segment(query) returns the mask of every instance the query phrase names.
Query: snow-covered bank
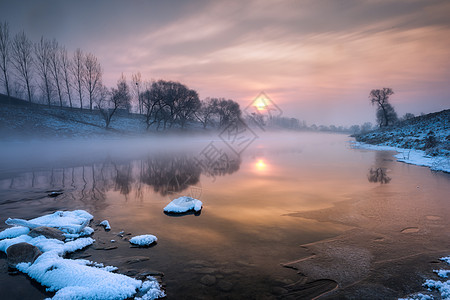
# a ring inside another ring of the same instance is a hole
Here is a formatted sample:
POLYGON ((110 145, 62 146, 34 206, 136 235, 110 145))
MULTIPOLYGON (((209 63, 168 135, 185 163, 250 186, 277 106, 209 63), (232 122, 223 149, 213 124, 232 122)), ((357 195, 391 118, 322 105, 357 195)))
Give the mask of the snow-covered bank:
MULTIPOLYGON (((437 299, 450 300, 450 280, 446 280, 450 275, 450 270, 444 269, 434 270, 434 271, 440 279, 438 280, 431 279, 427 279, 423 285, 425 287, 428 289, 428 292, 432 292, 437 291, 440 296, 441 297, 437 299)), ((406 298, 402 298, 398 300, 431 300, 435 299, 432 295, 425 293, 416 293, 411 295, 406 298)), ((450 256, 439 259, 444 262, 450 265, 450 256)))
POLYGON ((364 133, 356 134, 354 136, 357 142, 355 146, 361 148, 375 150, 387 150, 400 152, 396 156, 397 160, 406 163, 429 167, 433 170, 450 172, 450 109, 425 115, 402 121, 395 125, 364 133))
POLYGON ((81 236, 93 234, 93 230, 86 226, 94 217, 82 209, 75 211, 60 211, 30 220, 8 219, 6 223, 15 226, 0 232, 0 250, 9 254, 8 247, 25 243, 38 248, 41 252, 34 261, 26 262, 19 262, 15 267, 47 288, 48 291, 57 292, 52 299, 126 299, 132 297, 139 299, 156 299, 166 296, 155 278, 150 276, 143 281, 120 274, 113 273, 117 268, 82 259, 70 259, 64 258, 65 254, 74 252, 89 246, 94 243, 94 238, 81 236), (62 231, 66 237, 65 241, 58 240, 41 235, 34 237, 27 233, 41 226, 56 228, 62 231))
POLYGON ((394 151, 399 153, 393 156, 399 161, 420 166, 425 166, 430 168, 435 171, 441 171, 445 172, 450 173, 450 156, 432 156, 428 155, 425 151, 421 150, 400 148, 399 147, 378 145, 373 145, 360 142, 351 142, 352 148, 364 149, 371 150, 394 151))

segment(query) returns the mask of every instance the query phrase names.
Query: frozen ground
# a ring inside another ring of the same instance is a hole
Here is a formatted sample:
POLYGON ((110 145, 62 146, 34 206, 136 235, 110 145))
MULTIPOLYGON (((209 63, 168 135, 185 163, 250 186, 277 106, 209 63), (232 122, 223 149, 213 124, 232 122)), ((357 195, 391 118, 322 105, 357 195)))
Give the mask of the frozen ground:
MULTIPOLYGON (((117 111, 113 116, 109 128, 105 129, 105 122, 98 110, 80 109, 54 106, 50 107, 43 105, 30 105, 23 101, 18 100, 13 104, 9 104, 0 96, 0 138, 7 139, 18 139, 27 138, 36 139, 37 137, 52 138, 82 138, 103 137, 140 136, 148 133, 145 121, 145 116, 137 114, 132 114, 125 111, 117 111)), ((195 122, 188 124, 189 129, 203 131, 200 124, 195 122)), ((151 127, 150 131, 154 132, 155 128, 151 127)), ((180 130, 173 127, 172 131, 180 130)))

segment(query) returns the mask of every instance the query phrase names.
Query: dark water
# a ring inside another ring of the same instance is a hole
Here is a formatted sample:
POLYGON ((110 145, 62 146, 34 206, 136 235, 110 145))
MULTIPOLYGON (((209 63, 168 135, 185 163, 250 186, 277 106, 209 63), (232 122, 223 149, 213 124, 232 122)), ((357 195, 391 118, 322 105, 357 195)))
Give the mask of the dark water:
MULTIPOLYGON (((284 268, 280 265, 300 258, 305 254, 300 245, 315 242, 338 235, 350 227, 339 224, 292 216, 293 213, 311 211, 330 207, 348 199, 353 195, 372 191, 375 187, 409 183, 410 171, 448 187, 448 175, 432 175, 427 169, 398 164, 390 153, 351 149, 348 143, 349 138, 343 135, 299 133, 286 135, 265 134, 259 137, 238 155, 218 139, 212 140, 202 137, 123 141, 44 143, 10 143, 4 145, 0 173, 0 229, 7 228, 3 221, 9 217, 29 219, 58 210, 84 209, 94 216, 94 235, 98 245, 119 247, 111 250, 96 250, 92 247, 73 256, 90 255, 88 259, 118 266, 120 272, 132 275, 148 270, 156 270, 165 274, 163 279, 169 299, 206 299, 215 298, 270 299, 280 296, 280 288, 299 279, 294 270, 284 268), (163 213, 163 208, 173 199, 182 195, 194 196, 204 202, 201 215, 170 216, 163 213), (153 234, 158 237, 157 245, 147 249, 130 248, 128 242, 117 235, 122 230, 132 235, 153 234), (105 219, 109 220, 113 230, 107 233, 95 224, 105 219), (62 195, 54 198, 48 197, 48 191, 63 191, 62 195), (128 258, 141 258, 139 263, 126 262, 128 258)), ((3 253, 1 257, 0 293, 8 298, 44 298, 50 295, 23 275, 12 275, 8 272, 3 253), (11 289, 12 284, 20 288, 11 289)))

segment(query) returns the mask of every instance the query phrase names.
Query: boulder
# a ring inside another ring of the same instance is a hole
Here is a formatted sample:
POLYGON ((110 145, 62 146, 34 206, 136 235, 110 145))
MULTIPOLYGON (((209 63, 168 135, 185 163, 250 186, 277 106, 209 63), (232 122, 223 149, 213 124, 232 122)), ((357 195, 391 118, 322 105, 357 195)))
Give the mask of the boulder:
POLYGON ((6 251, 8 265, 15 267, 18 263, 25 262, 29 262, 33 263, 37 257, 38 257, 43 253, 37 247, 32 245, 28 243, 22 242, 9 246, 6 251))
POLYGON ((34 228, 27 234, 32 237, 37 237, 41 235, 46 237, 47 238, 52 239, 56 239, 61 241, 65 241, 65 236, 64 236, 62 231, 58 229, 50 227, 45 226, 42 226, 34 228))

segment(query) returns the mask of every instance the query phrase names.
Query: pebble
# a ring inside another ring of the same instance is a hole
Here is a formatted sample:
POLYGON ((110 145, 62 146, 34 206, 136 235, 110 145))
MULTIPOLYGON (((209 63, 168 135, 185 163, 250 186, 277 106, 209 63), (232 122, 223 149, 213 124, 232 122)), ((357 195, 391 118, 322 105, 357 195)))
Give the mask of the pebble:
POLYGON ((228 292, 232 290, 233 284, 231 282, 223 280, 222 280, 218 282, 218 289, 224 292, 228 292))
POLYGON ((203 276, 200 280, 201 283, 207 286, 211 286, 215 284, 216 282, 216 277, 212 275, 207 275, 203 276))

